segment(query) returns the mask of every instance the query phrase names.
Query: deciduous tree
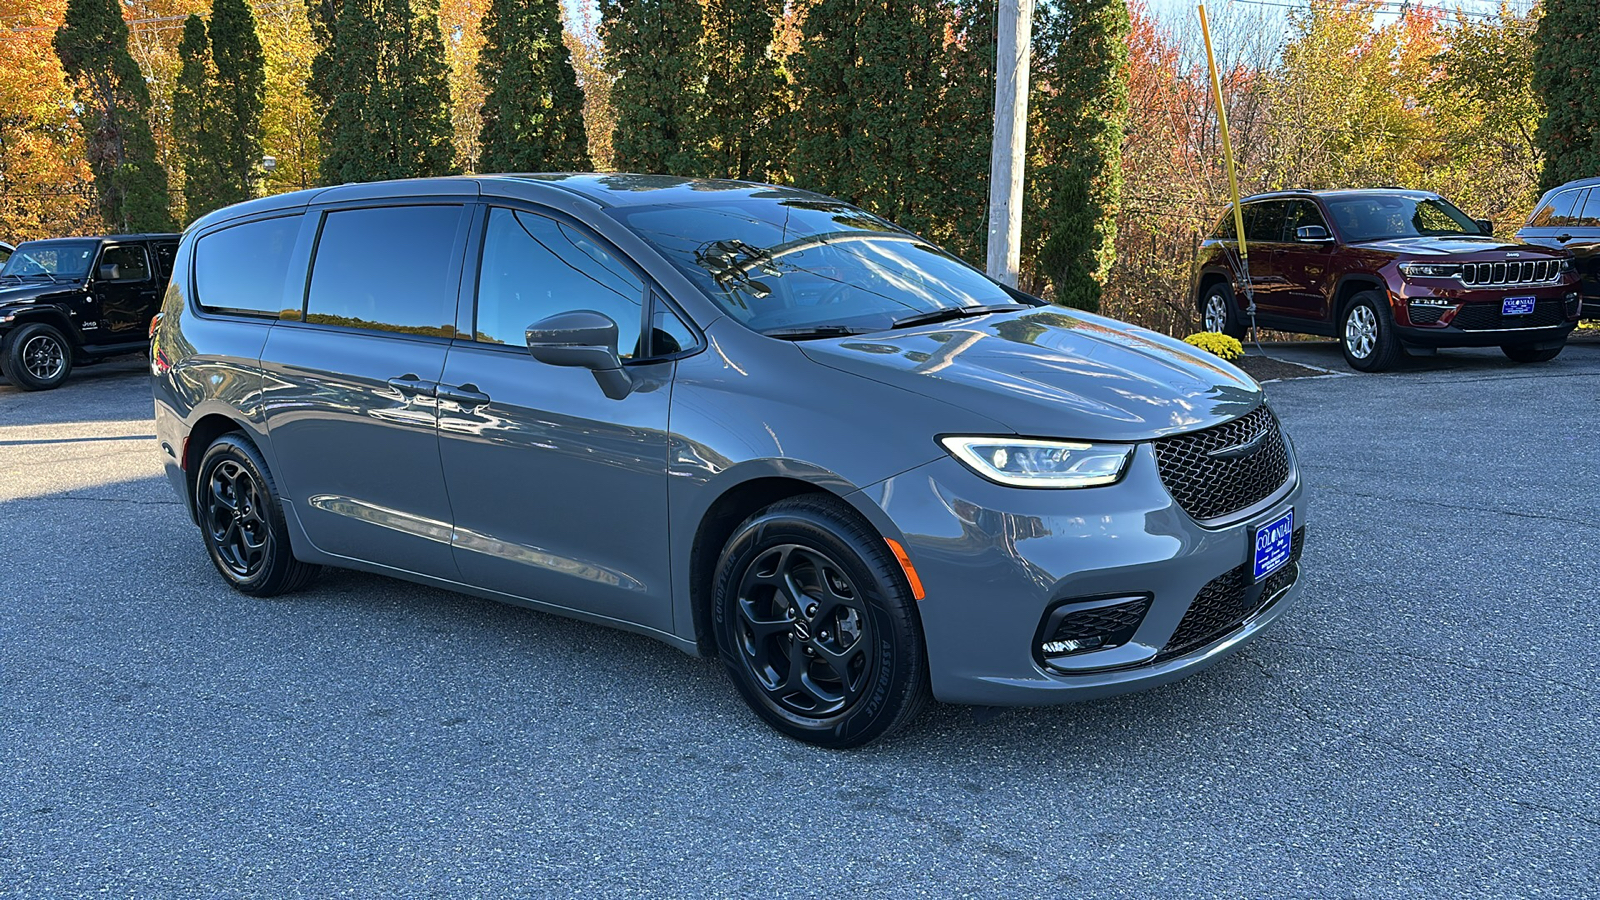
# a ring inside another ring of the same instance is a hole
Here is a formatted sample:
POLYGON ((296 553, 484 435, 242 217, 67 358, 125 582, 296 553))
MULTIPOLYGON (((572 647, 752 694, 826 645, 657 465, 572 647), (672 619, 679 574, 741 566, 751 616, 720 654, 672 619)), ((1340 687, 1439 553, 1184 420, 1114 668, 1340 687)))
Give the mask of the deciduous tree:
POLYGON ((92 174, 84 161, 82 134, 75 121, 73 92, 52 49, 53 31, 63 18, 65 0, 0 0, 0 19, 15 29, 0 41, 0 235, 10 242, 97 230, 92 174))
POLYGON ((1600 70, 1600 5, 1591 0, 1543 0, 1543 14, 1534 37, 1533 84, 1548 110, 1536 140, 1544 155, 1543 186, 1549 188, 1577 178, 1600 175, 1600 94, 1594 87, 1594 74, 1600 70))

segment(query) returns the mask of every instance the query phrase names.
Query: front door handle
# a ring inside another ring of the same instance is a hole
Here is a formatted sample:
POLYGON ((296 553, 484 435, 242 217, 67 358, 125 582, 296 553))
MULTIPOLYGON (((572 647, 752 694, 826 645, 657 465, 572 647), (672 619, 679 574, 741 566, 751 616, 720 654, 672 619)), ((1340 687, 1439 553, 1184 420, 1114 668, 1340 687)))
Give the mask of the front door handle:
POLYGON ((457 386, 440 384, 436 393, 437 398, 453 402, 465 407, 477 407, 489 404, 492 398, 487 394, 479 390, 472 382, 457 386))
POLYGON ((429 397, 434 397, 438 386, 436 383, 423 380, 413 373, 408 373, 397 378, 391 378, 387 380, 387 384, 403 394, 412 394, 429 397))

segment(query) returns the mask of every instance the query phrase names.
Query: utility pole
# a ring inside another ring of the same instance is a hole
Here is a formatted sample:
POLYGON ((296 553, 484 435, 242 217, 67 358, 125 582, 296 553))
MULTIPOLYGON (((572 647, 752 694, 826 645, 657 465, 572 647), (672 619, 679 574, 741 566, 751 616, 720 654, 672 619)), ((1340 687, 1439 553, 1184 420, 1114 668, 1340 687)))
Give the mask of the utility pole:
POLYGON ((989 276, 1014 288, 1018 280, 1026 143, 1032 20, 1035 0, 1000 0, 997 25, 996 88, 995 116, 991 157, 989 216, 986 271, 989 276))

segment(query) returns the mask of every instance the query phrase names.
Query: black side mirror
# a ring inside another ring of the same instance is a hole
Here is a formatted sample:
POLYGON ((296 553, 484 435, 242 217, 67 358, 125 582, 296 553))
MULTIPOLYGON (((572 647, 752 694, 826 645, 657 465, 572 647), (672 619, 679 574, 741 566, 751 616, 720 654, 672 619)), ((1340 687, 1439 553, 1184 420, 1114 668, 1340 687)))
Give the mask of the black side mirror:
POLYGON ((1324 226, 1317 225, 1299 226, 1296 231, 1296 239, 1301 242, 1325 242, 1331 240, 1330 234, 1324 226))
POLYGON ((601 313, 588 310, 579 310, 550 316, 531 325, 524 332, 530 354, 536 359, 550 365, 591 369, 604 394, 611 399, 622 399, 630 393, 633 387, 631 375, 623 368, 617 349, 618 328, 614 320, 601 313))
POLYGON ((1492 220, 1486 219, 1475 219, 1475 223, 1483 234, 1492 236, 1494 232, 1494 224, 1492 220))
POLYGON ((101 281, 116 281, 120 280, 120 266, 113 263, 109 263, 100 265, 98 272, 98 276, 101 281))

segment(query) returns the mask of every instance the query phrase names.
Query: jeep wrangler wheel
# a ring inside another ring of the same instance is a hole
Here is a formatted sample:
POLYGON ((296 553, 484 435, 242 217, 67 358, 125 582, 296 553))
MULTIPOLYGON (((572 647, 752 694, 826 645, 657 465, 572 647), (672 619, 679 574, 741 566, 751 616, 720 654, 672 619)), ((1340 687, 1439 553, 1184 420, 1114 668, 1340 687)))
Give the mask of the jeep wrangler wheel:
POLYGON ((35 322, 24 325, 11 334, 5 345, 3 369, 10 380, 24 390, 35 391, 55 388, 65 381, 72 368, 72 349, 60 331, 49 324, 35 322))

